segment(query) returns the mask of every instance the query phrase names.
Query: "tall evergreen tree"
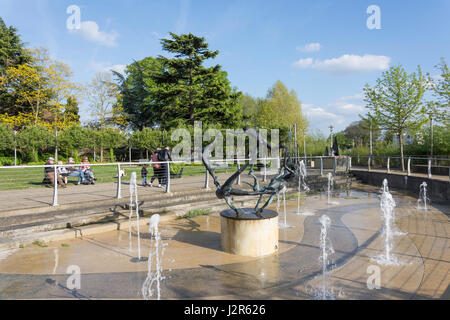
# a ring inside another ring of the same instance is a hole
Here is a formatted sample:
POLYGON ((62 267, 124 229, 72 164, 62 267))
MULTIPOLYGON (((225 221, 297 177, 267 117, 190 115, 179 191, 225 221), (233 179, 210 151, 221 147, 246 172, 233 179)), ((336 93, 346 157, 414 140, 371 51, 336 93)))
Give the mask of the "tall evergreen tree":
MULTIPOLYGON (((27 63, 31 60, 30 54, 26 51, 22 42, 17 32, 17 29, 11 26, 7 27, 0 16, 0 77, 4 76, 7 69, 13 67, 27 63)), ((15 112, 14 108, 16 104, 17 97, 13 94, 7 92, 7 91, 2 84, 0 87, 0 113, 5 113, 14 114, 15 112)))
POLYGON ((241 107, 237 101, 241 93, 230 86, 226 73, 222 71, 220 64, 208 68, 203 65, 206 60, 215 58, 219 52, 209 50, 204 38, 198 37, 190 33, 179 35, 170 32, 172 39, 161 39, 162 49, 174 55, 173 59, 162 56, 158 57, 164 68, 162 73, 156 75, 155 80, 157 86, 156 97, 160 103, 160 110, 161 126, 167 128, 178 122, 182 121, 193 126, 196 120, 208 122, 220 123, 225 126, 236 126, 242 117, 241 107))

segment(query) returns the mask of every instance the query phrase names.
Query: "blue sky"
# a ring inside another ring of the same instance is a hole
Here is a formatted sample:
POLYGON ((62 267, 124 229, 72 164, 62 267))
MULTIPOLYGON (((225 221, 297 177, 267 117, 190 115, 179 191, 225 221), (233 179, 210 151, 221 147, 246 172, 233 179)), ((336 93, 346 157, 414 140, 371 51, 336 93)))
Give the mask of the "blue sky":
MULTIPOLYGON (((433 67, 450 52, 450 0, 406 1, 344 0, 326 1, 202 0, 82 1, 0 0, 0 15, 7 25, 15 26, 28 46, 46 46, 53 58, 68 63, 74 72, 74 81, 85 83, 91 80, 95 72, 109 69, 122 70, 126 64, 144 57, 162 55, 159 39, 167 36, 168 32, 196 34, 205 37, 211 49, 221 51, 215 62, 228 72, 231 83, 243 92, 263 98, 277 79, 296 91, 310 122, 310 131, 327 133, 330 123, 338 130, 342 130, 364 112, 362 89, 366 83, 373 84, 383 71, 390 66, 401 64, 411 73, 420 65, 423 71, 438 74, 433 67), (66 11, 71 4, 81 9, 81 30, 67 30, 66 22, 70 15, 66 11), (380 9, 381 29, 368 29, 366 21, 373 14, 365 12, 370 5, 377 5, 380 9)), ((81 120, 90 119, 86 104, 81 105, 81 120)))

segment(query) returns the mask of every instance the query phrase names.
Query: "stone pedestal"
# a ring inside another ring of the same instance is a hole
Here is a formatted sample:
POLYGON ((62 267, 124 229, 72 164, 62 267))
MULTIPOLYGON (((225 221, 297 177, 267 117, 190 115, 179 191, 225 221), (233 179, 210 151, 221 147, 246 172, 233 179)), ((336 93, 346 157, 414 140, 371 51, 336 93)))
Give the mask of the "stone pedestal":
POLYGON ((239 209, 243 212, 237 216, 234 210, 229 209, 221 212, 221 238, 222 248, 225 252, 238 255, 253 257, 258 257, 272 254, 278 250, 278 215, 275 211, 269 210, 264 210, 261 218, 255 215, 253 208, 239 209))

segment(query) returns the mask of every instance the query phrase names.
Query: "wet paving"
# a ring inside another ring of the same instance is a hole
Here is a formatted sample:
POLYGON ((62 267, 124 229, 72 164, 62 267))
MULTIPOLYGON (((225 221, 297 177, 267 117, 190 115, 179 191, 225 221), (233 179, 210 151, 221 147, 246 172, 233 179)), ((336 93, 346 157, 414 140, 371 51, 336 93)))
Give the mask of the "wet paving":
MULTIPOLYGON (((335 299, 449 299, 450 269, 449 213, 450 206, 431 204, 428 211, 417 210, 417 199, 407 195, 392 193, 396 202, 396 230, 404 233, 395 237, 393 253, 402 263, 397 266, 379 265, 371 259, 384 251, 382 232, 383 222, 376 188, 359 186, 359 189, 334 194, 333 205, 327 204, 326 193, 316 194, 301 198, 301 209, 315 214, 309 216, 296 214, 298 200, 295 196, 288 199, 286 221, 293 228, 279 229, 279 249, 276 254, 258 258, 243 257, 222 252, 220 241, 220 217, 218 212, 205 216, 160 222, 161 240, 165 245, 161 263, 164 279, 161 283, 161 299, 316 299, 320 294, 323 276, 320 261, 320 216, 326 214, 332 220, 328 234, 333 250, 326 286, 335 299), (373 286, 376 273, 379 280, 379 288, 373 286)), ((137 260, 137 231, 134 227, 130 243, 128 230, 121 230, 75 239, 45 244, 38 243, 8 252, 0 252, 0 299, 142 299, 141 289, 147 275, 147 259, 137 260), (80 289, 72 289, 73 270, 79 270, 80 289)), ((153 240, 146 227, 141 229, 141 256, 148 257, 153 240)), ((284 220, 283 206, 280 205, 279 222, 284 220)), ((269 209, 277 209, 274 203, 269 209)))

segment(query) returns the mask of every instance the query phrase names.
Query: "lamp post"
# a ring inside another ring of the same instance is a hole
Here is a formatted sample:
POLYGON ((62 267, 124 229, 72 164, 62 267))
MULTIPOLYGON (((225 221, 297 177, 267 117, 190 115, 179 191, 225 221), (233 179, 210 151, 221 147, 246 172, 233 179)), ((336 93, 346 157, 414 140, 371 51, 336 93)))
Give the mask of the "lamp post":
POLYGON ((332 155, 334 155, 333 152, 332 148, 333 142, 333 127, 334 129, 333 125, 331 125, 329 126, 330 132, 330 151, 332 155))
POLYGON ((58 143, 57 138, 58 140, 58 133, 56 128, 55 131, 55 163, 59 162, 58 161, 58 143))
POLYGON ((433 154, 433 139, 434 141, 433 136, 434 132, 433 131, 433 115, 430 111, 429 115, 430 119, 430 155, 432 158, 433 154))
POLYGON ((17 166, 17 147, 16 136, 17 132, 18 131, 14 130, 14 165, 17 166))
POLYGON ((306 162, 306 141, 305 132, 305 128, 303 128, 303 145, 305 160, 306 162))

